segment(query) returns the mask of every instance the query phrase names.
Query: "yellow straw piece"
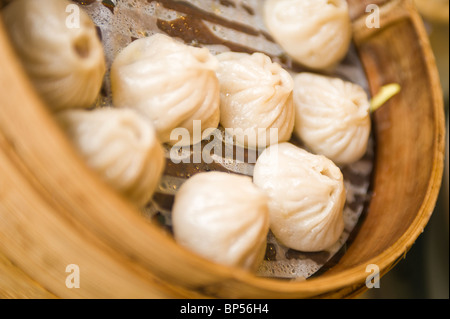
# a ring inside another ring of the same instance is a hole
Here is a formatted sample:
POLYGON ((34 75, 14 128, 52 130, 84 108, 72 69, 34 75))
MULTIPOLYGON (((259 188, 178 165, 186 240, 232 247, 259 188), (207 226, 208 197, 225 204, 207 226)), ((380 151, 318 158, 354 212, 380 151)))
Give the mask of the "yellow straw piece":
POLYGON ((379 93, 373 97, 371 101, 370 112, 372 113, 374 112, 382 106, 389 100, 396 95, 401 91, 401 87, 399 84, 393 83, 394 84, 389 84, 382 87, 379 93))

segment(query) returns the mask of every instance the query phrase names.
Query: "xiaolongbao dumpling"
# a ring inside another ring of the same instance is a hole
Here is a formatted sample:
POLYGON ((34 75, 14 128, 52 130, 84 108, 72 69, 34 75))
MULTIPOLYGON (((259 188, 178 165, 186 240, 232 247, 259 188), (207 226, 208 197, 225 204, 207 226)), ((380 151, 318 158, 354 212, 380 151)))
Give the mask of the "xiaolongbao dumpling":
POLYGON ((162 147, 157 139, 155 131, 151 123, 131 110, 108 108, 101 108, 93 110, 69 110, 58 113, 56 118, 71 140, 80 154, 86 161, 87 165, 95 171, 111 186, 140 208, 145 206, 151 199, 162 175, 165 165, 165 159, 162 147))
POLYGON ((327 69, 332 67, 339 63, 346 55, 350 47, 352 36, 352 29, 348 6, 346 0, 266 0, 264 7, 264 18, 266 26, 273 37, 277 42, 294 60, 303 65, 315 69, 327 69))
POLYGON ((262 53, 246 54, 248 53, 226 52, 218 55, 219 67, 217 74, 220 83, 221 111, 221 125, 232 133, 236 143, 249 148, 263 148, 272 144, 289 140, 293 132, 294 122, 294 111, 292 98, 293 86, 293 80, 290 74, 277 63, 273 63, 270 57, 262 53))
POLYGON ((241 267, 248 270, 255 270, 265 255, 266 243, 269 226, 269 220, 266 195, 254 185, 249 177, 219 172, 211 172, 194 175, 183 184, 176 195, 172 215, 172 220, 175 239, 179 244, 200 255, 210 260, 224 265, 241 267))
POLYGON ((254 172, 254 183, 267 192, 269 199, 270 228, 276 238, 287 247, 300 251, 311 252, 326 250, 338 241, 344 229, 343 210, 346 198, 343 176, 339 168, 326 157, 312 154, 289 143, 284 143, 271 146, 263 152, 257 161, 254 172))
POLYGON ((99 94, 103 81, 106 69, 103 47, 97 33, 96 27, 88 15, 81 8, 77 14, 79 24, 71 25, 67 22, 69 15, 68 11, 71 7, 78 8, 74 3, 64 0, 17 0, 10 3, 2 12, 3 20, 12 43, 33 85, 52 111, 56 111, 74 108, 88 108, 94 104, 99 94))
POLYGON ((218 63, 216 59, 207 48, 197 48, 186 45, 162 34, 156 34, 152 36, 136 40, 120 52, 113 63, 111 71, 111 79, 113 103, 116 107, 125 108, 134 108, 152 120, 162 143, 180 144, 184 141, 170 139, 172 131, 177 128, 183 128, 187 130, 190 138, 188 142, 195 144, 201 140, 201 136, 193 136, 194 130, 194 121, 201 121, 201 131, 211 128, 216 129, 219 124, 219 84, 215 73, 218 63))
POLYGON ((324 155, 339 165, 350 164, 359 160, 366 153, 371 130, 370 105, 367 95, 363 88, 356 84, 341 79, 308 73, 301 73, 295 77, 294 100, 296 115, 295 133, 304 143, 308 149, 314 153, 324 155))

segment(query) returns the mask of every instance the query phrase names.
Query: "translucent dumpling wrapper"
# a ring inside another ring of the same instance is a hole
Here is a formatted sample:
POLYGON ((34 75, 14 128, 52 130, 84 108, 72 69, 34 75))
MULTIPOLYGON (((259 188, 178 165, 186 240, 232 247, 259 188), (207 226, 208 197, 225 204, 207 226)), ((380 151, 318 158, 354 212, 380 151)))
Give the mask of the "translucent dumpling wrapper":
POLYGON ((267 0, 264 4, 264 18, 265 24, 270 33, 277 42, 286 52, 289 56, 299 63, 312 69, 321 70, 326 70, 334 67, 345 57, 348 52, 351 43, 352 35, 352 27, 347 2, 343 0, 267 0))
POLYGON ((250 177, 218 172, 209 172, 195 175, 186 181, 180 188, 176 195, 172 215, 172 221, 175 239, 181 245, 201 256, 212 261, 223 265, 239 267, 251 271, 255 271, 257 267, 262 261, 265 254, 269 224, 268 208, 267 203, 268 199, 265 194, 254 185, 250 177))
POLYGON ((219 84, 215 72, 218 65, 217 59, 213 56, 207 48, 199 48, 190 46, 162 34, 156 34, 152 36, 136 40, 123 49, 114 60, 111 70, 111 84, 113 103, 115 107, 135 109, 151 120, 156 128, 161 143, 180 144, 195 144, 202 139, 202 132, 208 129, 216 129, 219 124, 220 113, 219 108, 219 84), (200 134, 195 134, 194 129, 200 130, 200 134), (202 126, 195 127, 196 123, 202 126))
POLYGON ((344 229, 343 209, 346 201, 346 195, 342 173, 338 167, 326 157, 312 154, 290 143, 283 143, 268 147, 258 159, 254 172, 254 183, 268 194, 269 198, 270 229, 276 238, 284 245, 295 250, 307 252, 315 252, 325 250, 329 248, 338 241, 344 229))
POLYGON ((2 12, 2 17, 12 44, 25 70, 36 90, 52 111, 76 108, 88 108, 94 105, 98 97, 103 83, 106 67, 103 47, 98 35, 96 27, 88 15, 74 3, 66 0, 16 0, 7 5, 2 12))
POLYGON ((294 79, 295 84, 294 93, 294 102, 296 114, 295 134, 301 139, 308 149, 314 153, 324 155, 339 165, 348 165, 361 159, 366 153, 371 132, 370 103, 366 92, 359 85, 337 78, 309 73, 300 73, 294 79))
POLYGON ((163 149, 156 136, 155 131, 151 122, 131 110, 106 107, 93 110, 68 110, 60 112, 55 117, 89 167, 99 174, 104 181, 138 207, 143 208, 151 199, 162 175, 165 165, 165 159, 163 149))
POLYGON ((221 111, 221 125, 232 135, 236 143, 242 146, 250 148, 264 148, 270 145, 289 140, 292 136, 294 124, 294 111, 292 98, 293 88, 293 80, 290 74, 277 63, 272 62, 271 58, 262 53, 246 54, 248 53, 226 52, 218 55, 219 67, 217 74, 220 83, 221 111))

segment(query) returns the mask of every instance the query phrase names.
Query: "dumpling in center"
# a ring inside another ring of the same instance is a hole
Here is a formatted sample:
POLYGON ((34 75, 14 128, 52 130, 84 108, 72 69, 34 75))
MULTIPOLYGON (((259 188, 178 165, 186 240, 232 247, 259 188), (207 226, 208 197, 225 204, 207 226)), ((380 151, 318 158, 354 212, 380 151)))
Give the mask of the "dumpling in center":
POLYGON ((275 143, 288 141, 292 135, 294 124, 293 90, 294 84, 291 75, 278 64, 272 62, 270 58, 262 53, 255 53, 251 55, 246 53, 227 52, 218 55, 219 67, 217 74, 220 83, 221 113, 221 124, 233 137, 236 143, 242 146, 250 148, 264 148, 275 143))

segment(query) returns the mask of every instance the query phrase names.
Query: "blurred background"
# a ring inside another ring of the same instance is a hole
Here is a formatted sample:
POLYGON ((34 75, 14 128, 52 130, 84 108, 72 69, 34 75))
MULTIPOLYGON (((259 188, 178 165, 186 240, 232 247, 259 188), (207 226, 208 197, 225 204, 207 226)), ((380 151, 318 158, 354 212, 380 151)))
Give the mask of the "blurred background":
POLYGON ((448 155, 449 137, 448 132, 449 124, 449 0, 415 0, 417 6, 422 15, 434 52, 440 75, 444 96, 447 125, 447 151, 444 176, 441 191, 436 208, 425 230, 405 257, 394 269, 380 279, 380 288, 370 290, 359 297, 363 299, 449 299, 449 162, 448 155))

